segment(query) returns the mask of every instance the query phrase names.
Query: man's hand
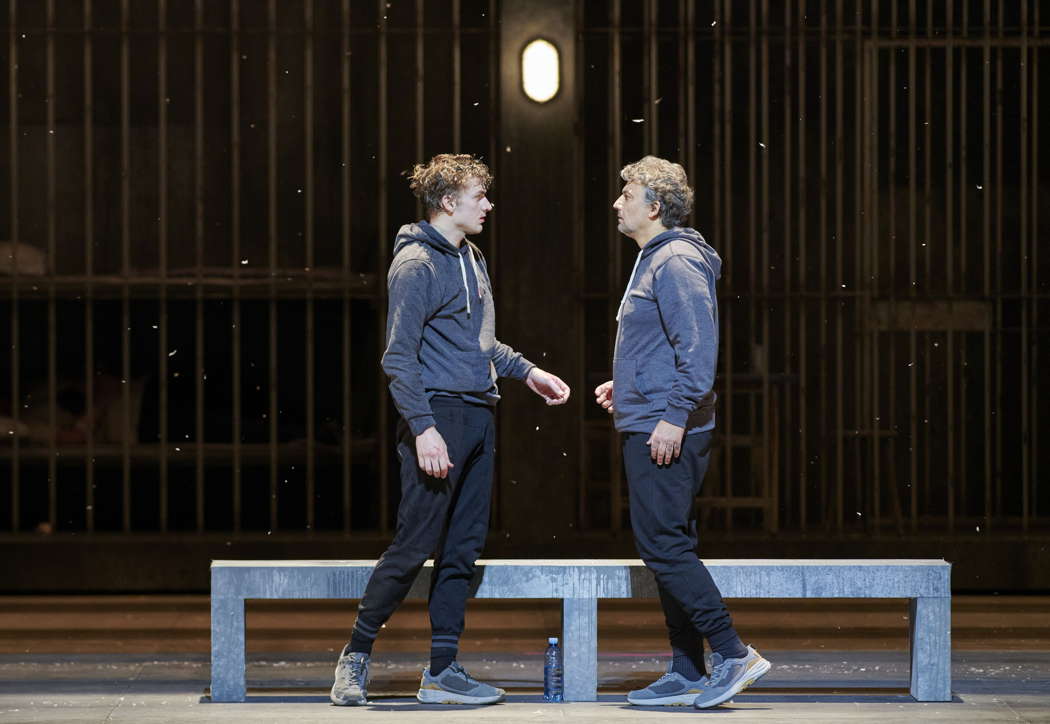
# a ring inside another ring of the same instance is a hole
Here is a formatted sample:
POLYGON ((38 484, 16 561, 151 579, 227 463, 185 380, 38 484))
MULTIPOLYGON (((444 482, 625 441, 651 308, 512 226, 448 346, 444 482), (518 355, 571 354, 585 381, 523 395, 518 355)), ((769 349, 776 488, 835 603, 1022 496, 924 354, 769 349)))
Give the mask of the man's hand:
POLYGON ((445 479, 450 468, 454 467, 450 460, 445 441, 435 426, 432 426, 416 437, 416 450, 419 467, 431 477, 445 479))
POLYGON ((595 388, 594 393, 596 397, 596 403, 598 404, 610 414, 614 413, 613 398, 613 381, 609 380, 595 388))
POLYGON ((547 405, 562 405, 569 399, 570 389, 560 378, 535 366, 530 372, 526 380, 527 386, 537 394, 544 398, 547 405))
POLYGON ((657 425, 646 444, 650 446, 651 458, 659 465, 669 464, 680 456, 682 439, 684 434, 684 428, 677 426, 661 419, 657 425))

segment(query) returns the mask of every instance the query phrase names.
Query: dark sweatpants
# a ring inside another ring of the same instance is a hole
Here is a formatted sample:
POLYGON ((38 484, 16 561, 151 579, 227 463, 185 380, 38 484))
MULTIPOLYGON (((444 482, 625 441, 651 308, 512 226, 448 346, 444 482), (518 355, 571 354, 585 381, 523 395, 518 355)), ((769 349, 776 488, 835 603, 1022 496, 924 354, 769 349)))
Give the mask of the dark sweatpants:
POLYGON ((650 458, 650 448, 646 445, 649 435, 641 433, 625 433, 622 437, 623 456, 629 490, 630 516, 637 549, 643 561, 655 575, 673 649, 695 655, 702 651, 702 638, 708 639, 712 649, 717 650, 727 641, 735 645, 738 641, 729 613, 709 572, 697 556, 697 536, 694 500, 699 493, 707 468, 713 431, 685 435, 681 455, 669 465, 659 466, 650 458))
POLYGON ((380 559, 366 587, 354 628, 355 636, 373 640, 382 626, 404 599, 424 562, 433 555, 435 562, 430 591, 429 610, 434 644, 455 647, 464 626, 465 604, 476 561, 481 554, 488 528, 495 449, 494 408, 467 403, 457 398, 434 397, 431 401, 437 429, 445 440, 453 466, 444 480, 429 476, 419 468, 416 457, 415 438, 402 419, 398 425, 398 454, 401 461, 400 474, 402 495, 394 540, 380 559))

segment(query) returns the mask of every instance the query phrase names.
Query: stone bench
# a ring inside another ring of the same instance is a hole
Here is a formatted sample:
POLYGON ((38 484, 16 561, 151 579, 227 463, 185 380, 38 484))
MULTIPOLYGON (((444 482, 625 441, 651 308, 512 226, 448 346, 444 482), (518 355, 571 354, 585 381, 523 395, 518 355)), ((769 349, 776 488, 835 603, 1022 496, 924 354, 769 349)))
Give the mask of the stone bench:
MULTIPOLYGON (((942 560, 806 560, 745 559, 704 561, 724 598, 906 598, 910 601, 911 694, 917 701, 947 701, 951 700, 950 589, 950 564, 942 560)), ((532 599, 562 599, 565 700, 570 701, 594 701, 597 697, 597 600, 601 598, 657 598, 656 582, 639 560, 522 560, 480 560, 470 593, 475 598, 532 599)), ((216 561, 211 564, 211 700, 218 702, 245 701, 245 599, 359 599, 376 562, 371 560, 321 561, 267 560, 216 561)), ((428 561, 408 597, 426 599, 432 564, 428 561)))

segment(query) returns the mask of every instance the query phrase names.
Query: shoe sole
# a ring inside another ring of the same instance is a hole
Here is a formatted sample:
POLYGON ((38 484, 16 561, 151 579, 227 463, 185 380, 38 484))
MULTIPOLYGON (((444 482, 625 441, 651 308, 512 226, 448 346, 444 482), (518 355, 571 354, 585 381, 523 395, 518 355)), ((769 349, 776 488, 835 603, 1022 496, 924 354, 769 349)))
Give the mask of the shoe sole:
POLYGON ((638 706, 692 706, 699 694, 695 693, 690 693, 647 699, 634 698, 627 696, 627 703, 638 706))
POLYGON ((363 694, 358 697, 352 697, 344 699, 339 699, 333 691, 330 695, 330 699, 333 705, 340 706, 351 706, 368 705, 366 694, 363 694))
POLYGON ((474 705, 494 704, 504 700, 505 693, 487 697, 472 696, 434 689, 420 689, 417 693, 416 698, 420 703, 433 704, 474 705))
POLYGON ((771 663, 763 658, 750 672, 749 678, 745 679, 716 698, 701 705, 694 702, 694 706, 699 709, 703 709, 715 707, 729 700, 752 684, 767 673, 771 668, 771 663))

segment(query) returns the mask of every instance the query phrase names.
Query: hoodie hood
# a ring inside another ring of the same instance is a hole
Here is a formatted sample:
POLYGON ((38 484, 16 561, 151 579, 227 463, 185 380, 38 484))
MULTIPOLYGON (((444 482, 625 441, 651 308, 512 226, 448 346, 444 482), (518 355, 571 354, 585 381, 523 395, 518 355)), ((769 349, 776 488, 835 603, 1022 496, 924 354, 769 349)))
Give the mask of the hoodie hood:
POLYGON ((639 258, 645 258, 667 243, 673 240, 685 241, 693 245, 704 257, 711 269, 716 280, 720 279, 721 259, 716 250, 708 244, 701 234, 691 227, 682 227, 670 229, 658 235, 652 239, 641 249, 639 258))
POLYGON ((407 245, 414 242, 421 242, 438 251, 453 256, 458 256, 461 250, 455 246, 427 222, 422 221, 403 225, 399 230, 395 238, 393 256, 397 255, 399 251, 407 245))

